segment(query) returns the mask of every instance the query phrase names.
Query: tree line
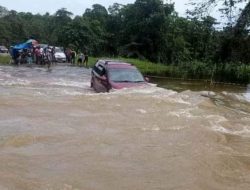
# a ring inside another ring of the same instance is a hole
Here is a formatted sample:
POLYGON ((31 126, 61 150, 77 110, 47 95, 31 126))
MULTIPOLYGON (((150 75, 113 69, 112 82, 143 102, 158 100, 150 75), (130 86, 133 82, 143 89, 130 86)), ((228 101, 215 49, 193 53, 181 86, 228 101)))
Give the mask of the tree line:
MULTIPOLYGON (((248 65, 250 61, 250 38, 249 34, 250 8, 250 2, 246 3, 244 8, 239 12, 237 23, 227 25, 221 30, 217 30, 218 22, 215 18, 200 13, 206 8, 220 0, 204 0, 199 4, 193 4, 194 8, 192 11, 188 11, 188 17, 180 17, 175 10, 174 3, 165 3, 161 0, 137 0, 132 4, 123 5, 115 3, 107 9, 103 6, 99 4, 94 4, 91 9, 86 9, 82 16, 75 16, 65 8, 60 9, 54 14, 47 13, 43 15, 30 13, 18 12, 4 8, 0 6, 0 43, 9 46, 16 43, 24 41, 29 38, 34 38, 40 42, 65 47, 70 47, 78 51, 88 51, 91 56, 105 56, 114 57, 119 56, 143 59, 158 63, 169 65, 181 65, 196 62, 201 62, 209 66, 211 70, 219 65, 223 69, 229 64, 248 65)), ((224 0, 224 15, 230 15, 230 11, 238 2, 243 0, 224 0)))

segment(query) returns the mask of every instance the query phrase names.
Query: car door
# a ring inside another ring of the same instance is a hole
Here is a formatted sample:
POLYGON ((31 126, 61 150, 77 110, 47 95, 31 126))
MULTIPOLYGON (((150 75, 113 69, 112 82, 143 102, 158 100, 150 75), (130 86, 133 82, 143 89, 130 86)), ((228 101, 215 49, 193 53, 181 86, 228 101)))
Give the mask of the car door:
POLYGON ((108 91, 107 87, 108 81, 107 83, 106 70, 103 64, 99 63, 97 63, 94 67, 92 73, 92 81, 93 89, 94 87, 95 91, 100 92, 106 92, 108 91))

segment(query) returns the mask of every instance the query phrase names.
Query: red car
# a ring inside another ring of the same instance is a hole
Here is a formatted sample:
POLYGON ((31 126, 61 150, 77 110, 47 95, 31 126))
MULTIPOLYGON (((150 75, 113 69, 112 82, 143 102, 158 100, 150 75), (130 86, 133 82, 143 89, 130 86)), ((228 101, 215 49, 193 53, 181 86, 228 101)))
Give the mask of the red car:
POLYGON ((109 92, 110 89, 117 89, 128 88, 137 86, 141 86, 147 84, 147 82, 138 69, 133 65, 132 64, 119 61, 107 60, 98 60, 92 70, 91 85, 92 88, 97 92, 109 92))

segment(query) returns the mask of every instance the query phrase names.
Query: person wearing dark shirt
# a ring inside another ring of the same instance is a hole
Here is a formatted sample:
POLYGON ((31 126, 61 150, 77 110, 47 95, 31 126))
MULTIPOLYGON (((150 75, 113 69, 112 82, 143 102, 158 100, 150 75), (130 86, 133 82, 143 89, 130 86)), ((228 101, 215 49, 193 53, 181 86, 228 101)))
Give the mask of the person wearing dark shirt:
POLYGON ((88 55, 86 51, 84 54, 84 62, 83 62, 86 68, 88 68, 88 55))
POLYGON ((71 64, 74 65, 75 63, 76 56, 76 52, 74 51, 72 51, 71 54, 71 64))

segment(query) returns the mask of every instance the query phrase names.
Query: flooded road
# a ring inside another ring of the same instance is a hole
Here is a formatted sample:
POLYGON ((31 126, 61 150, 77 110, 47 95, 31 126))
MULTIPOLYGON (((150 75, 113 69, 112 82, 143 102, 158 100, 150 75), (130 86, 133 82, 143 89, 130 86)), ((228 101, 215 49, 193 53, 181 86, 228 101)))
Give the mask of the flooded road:
POLYGON ((44 68, 10 67, 0 65, 0 190, 131 190, 176 190, 245 190, 250 189, 250 103, 249 94, 244 92, 237 93, 228 91, 216 92, 185 91, 178 93, 174 91, 155 87, 151 87, 136 89, 128 89, 102 94, 96 94, 89 88, 90 70, 75 67, 59 66, 53 67, 52 71, 48 71, 44 68))

